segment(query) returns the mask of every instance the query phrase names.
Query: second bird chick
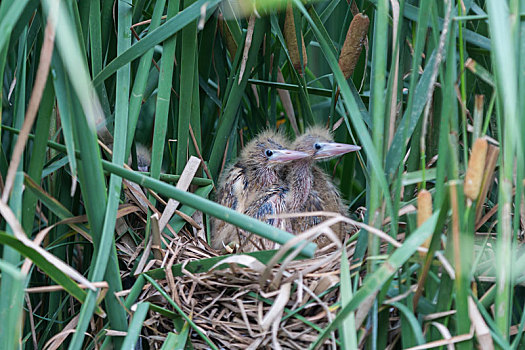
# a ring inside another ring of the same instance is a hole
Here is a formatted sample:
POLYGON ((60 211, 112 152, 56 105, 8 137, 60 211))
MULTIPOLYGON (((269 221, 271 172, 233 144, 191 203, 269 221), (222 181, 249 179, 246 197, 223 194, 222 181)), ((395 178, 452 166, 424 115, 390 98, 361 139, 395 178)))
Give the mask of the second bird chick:
MULTIPOLYGON (((359 150, 359 146, 333 142, 332 136, 328 130, 321 127, 315 126, 308 129, 293 142, 292 148, 309 154, 309 157, 298 160, 287 166, 283 174, 290 189, 290 198, 287 208, 289 212, 306 212, 321 211, 336 212, 346 216, 347 208, 343 203, 338 190, 329 177, 315 162, 328 160, 346 153, 359 150)), ((292 218, 292 229, 294 233, 302 232, 320 223, 321 219, 316 216, 292 218)), ((343 241, 346 232, 345 225, 339 224, 332 227, 336 235, 343 241)), ((329 238, 322 234, 316 241, 319 247, 323 247, 330 243, 329 238)))

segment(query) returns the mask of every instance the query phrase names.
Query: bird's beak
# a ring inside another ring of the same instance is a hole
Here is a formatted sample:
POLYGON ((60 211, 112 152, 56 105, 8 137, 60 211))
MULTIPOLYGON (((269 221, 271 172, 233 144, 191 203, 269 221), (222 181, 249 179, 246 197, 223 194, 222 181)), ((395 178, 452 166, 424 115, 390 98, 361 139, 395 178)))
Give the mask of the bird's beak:
POLYGON ((323 147, 314 154, 314 159, 324 159, 338 156, 346 153, 360 150, 361 148, 360 146, 341 143, 337 143, 333 142, 334 143, 318 143, 323 147))
POLYGON ((310 155, 304 152, 299 151, 285 150, 272 150, 273 154, 271 158, 271 162, 282 163, 290 162, 291 161, 309 157, 310 155))

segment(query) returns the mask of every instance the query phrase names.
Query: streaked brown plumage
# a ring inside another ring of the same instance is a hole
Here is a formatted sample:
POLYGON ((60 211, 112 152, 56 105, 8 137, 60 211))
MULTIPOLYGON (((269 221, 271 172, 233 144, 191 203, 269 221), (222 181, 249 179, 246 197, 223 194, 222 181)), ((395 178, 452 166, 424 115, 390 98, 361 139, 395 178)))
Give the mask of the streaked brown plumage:
MULTIPOLYGON (((265 203, 256 203, 271 187, 279 182, 279 171, 287 162, 308 156, 308 154, 296 151, 290 151, 284 147, 289 143, 282 134, 269 130, 260 134, 245 146, 237 162, 224 171, 220 181, 216 200, 220 204, 259 219, 263 219, 266 214, 281 212, 283 207, 279 200, 269 201, 265 203)), ((240 244, 240 251, 251 251, 258 248, 252 235, 246 233, 229 224, 217 219, 212 219, 212 247, 220 250, 231 243, 240 244)), ((268 223, 284 228, 280 222, 276 222, 269 218, 268 223)))
MULTIPOLYGON (((341 199, 339 192, 327 174, 313 163, 318 161, 327 160, 346 153, 359 150, 359 146, 350 145, 333 142, 333 136, 324 128, 315 126, 306 130, 304 134, 297 138, 292 145, 293 149, 309 153, 310 157, 297 160, 285 168, 287 181, 290 191, 286 209, 290 212, 302 212, 323 211, 336 212, 346 215, 347 210, 341 199)), ((302 232, 321 222, 321 218, 315 216, 292 219, 292 229, 294 233, 302 232)), ((342 240, 346 234, 344 224, 332 225, 333 232, 342 240)), ((316 241, 319 247, 326 246, 330 241, 327 236, 322 235, 316 241)))
MULTIPOLYGON (((244 213, 250 216, 265 222, 284 231, 292 232, 291 220, 274 218, 268 218, 267 216, 286 212, 286 193, 288 189, 279 182, 269 187, 255 192, 250 202, 247 202, 247 207, 244 213)), ((275 242, 260 238, 254 235, 246 235, 240 245, 241 251, 250 251, 271 249, 275 248, 275 242)))

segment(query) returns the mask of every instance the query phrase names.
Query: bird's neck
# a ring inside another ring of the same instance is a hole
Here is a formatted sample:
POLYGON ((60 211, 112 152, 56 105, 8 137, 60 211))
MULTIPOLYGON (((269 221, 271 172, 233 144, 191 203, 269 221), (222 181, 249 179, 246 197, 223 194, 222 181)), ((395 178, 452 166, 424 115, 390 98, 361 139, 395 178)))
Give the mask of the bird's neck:
POLYGON ((311 161, 305 160, 303 161, 297 161, 295 165, 289 175, 290 196, 289 205, 289 209, 292 211, 297 211, 301 210, 309 195, 312 189, 313 182, 312 165, 311 161))
POLYGON ((278 175, 274 168, 263 167, 262 168, 256 169, 254 172, 254 186, 257 188, 262 188, 270 186, 276 183, 278 183, 279 179, 278 175))

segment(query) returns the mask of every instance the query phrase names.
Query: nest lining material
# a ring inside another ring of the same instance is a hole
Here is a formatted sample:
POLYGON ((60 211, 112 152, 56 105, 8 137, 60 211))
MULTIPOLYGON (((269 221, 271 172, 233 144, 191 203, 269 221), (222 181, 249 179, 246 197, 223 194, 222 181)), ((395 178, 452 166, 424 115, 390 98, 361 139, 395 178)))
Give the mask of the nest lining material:
MULTIPOLYGON (((314 259, 292 260, 293 253, 280 263, 268 262, 264 264, 251 255, 237 255, 227 256, 207 272, 193 273, 184 268, 188 262, 219 256, 201 237, 203 232, 191 228, 192 234, 185 227, 178 236, 172 237, 163 235, 167 248, 162 261, 153 260, 145 266, 144 271, 160 267, 165 269, 167 278, 157 281, 179 307, 219 349, 251 349, 262 348, 305 349, 316 339, 319 333, 334 318, 339 306, 339 275, 342 244, 336 242, 319 251, 314 259), (171 268, 177 264, 181 264, 182 275, 173 275, 171 268)), ((159 348, 168 332, 173 332, 175 328, 170 318, 150 310, 143 332, 143 341, 147 341, 151 348, 159 348)), ((169 310, 174 309, 152 284, 146 284, 137 302, 147 301, 169 310)), ((129 247, 130 243, 119 242, 128 249, 121 251, 123 259, 131 269, 137 255, 144 247, 129 247)), ((315 239, 332 220, 296 237, 298 242, 304 238, 315 239)), ((192 346, 197 349, 210 349, 209 345, 193 330, 191 337, 192 346)), ((336 348, 335 338, 325 340, 323 347, 336 348)), ((286 244, 274 255, 282 257, 290 245, 286 244)), ((347 245, 347 256, 352 257, 355 243, 347 245)))
MULTIPOLYGON (((350 220, 336 213, 303 213, 303 215, 318 215, 327 217, 324 222, 298 235, 279 249, 271 259, 262 259, 265 264, 250 255, 225 256, 221 263, 204 272, 192 273, 185 268, 189 262, 220 256, 206 242, 205 227, 202 212, 196 211, 192 217, 183 218, 187 223, 177 235, 168 224, 169 236, 160 230, 152 230, 152 236, 158 235, 156 241, 150 240, 148 244, 141 243, 137 245, 124 227, 117 242, 121 261, 126 264, 122 277, 136 275, 157 268, 164 268, 165 278, 156 280, 178 306, 218 348, 229 349, 281 348, 286 349, 306 349, 334 317, 339 305, 339 272, 343 245, 329 227, 350 220), (329 238, 334 242, 317 251, 315 259, 293 260, 302 248, 292 249, 315 240, 322 235, 329 238), (179 274, 171 270, 181 263, 179 274), (160 249, 160 240, 167 249, 160 249), (156 259, 149 260, 151 251, 156 259)), ((175 332, 174 315, 163 315, 150 309, 142 334, 142 342, 148 342, 152 349, 160 348, 169 332, 175 332)), ((146 284, 137 302, 147 301, 168 310, 174 309, 154 286, 146 284)), ((193 329, 189 340, 196 349, 211 347, 204 339, 193 329)), ((150 206, 146 199, 145 204, 136 200, 137 195, 128 188, 127 195, 145 214, 150 206)), ((334 336, 324 342, 323 347, 336 349, 337 345, 334 336)), ((346 246, 348 257, 352 257, 355 243, 346 246)), ((139 213, 139 222, 132 226, 143 227, 146 221, 139 213)), ((122 226, 127 226, 123 219, 119 219, 122 226)), ((153 208, 159 218, 161 213, 153 208)), ((187 184, 192 179, 188 175, 187 184)), ((283 217, 292 215, 282 213, 283 217)))

